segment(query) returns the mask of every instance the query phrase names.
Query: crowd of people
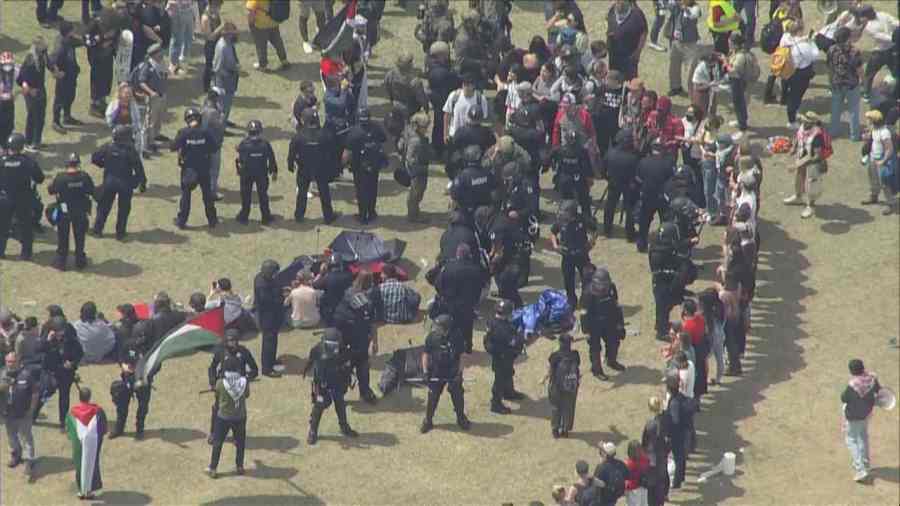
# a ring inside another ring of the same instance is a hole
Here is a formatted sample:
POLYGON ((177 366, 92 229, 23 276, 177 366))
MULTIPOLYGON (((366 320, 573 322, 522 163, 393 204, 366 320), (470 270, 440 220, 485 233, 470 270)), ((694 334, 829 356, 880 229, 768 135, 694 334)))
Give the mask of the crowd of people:
MULTIPOLYGON (((370 116, 367 66, 377 42, 385 1, 347 0, 338 14, 331 0, 302 0, 298 21, 304 52, 320 51, 321 100, 314 80, 303 80, 289 115, 297 130, 286 156, 286 169, 296 175, 295 221, 303 222, 314 182, 326 224, 338 219, 329 188, 346 167, 352 173, 361 225, 378 220, 379 173, 392 165, 394 181, 408 189, 407 220, 430 223, 421 209, 433 163, 445 166, 450 213, 435 265, 425 276, 437 293, 426 311, 432 325, 419 360, 429 392, 421 433, 430 432, 442 392, 448 390, 460 428, 469 430, 462 385, 463 354, 472 353, 476 309, 495 284, 498 300, 482 344, 493 360, 492 413, 511 413, 504 401, 523 399, 513 383, 515 361, 527 344, 512 315, 525 304, 519 290, 528 285, 532 255, 543 228, 559 258, 566 303, 582 317, 557 334, 560 349, 550 355, 547 376, 553 438, 566 438, 572 430, 581 374, 573 333, 580 330, 587 341, 591 375, 602 381, 626 367, 617 360, 627 329, 610 271, 591 260, 597 237, 612 238, 624 219, 624 238, 648 257, 667 395, 648 399, 652 417, 621 462, 612 443, 601 444, 604 459, 592 475, 586 462, 576 463, 577 484, 553 491, 559 504, 664 504, 685 479, 686 460, 697 444, 695 417, 708 386, 741 374, 756 282, 763 164, 750 137, 749 91, 761 74, 753 44, 773 56, 763 99, 773 103, 778 79, 790 129, 795 188, 784 204, 803 204, 802 218, 813 218, 844 110, 850 114, 850 138, 861 143, 871 194, 863 204, 876 204, 883 191, 888 215, 897 210, 897 18, 858 2, 847 2, 819 32, 809 31, 797 0, 773 0, 769 21, 757 35, 755 0, 658 1, 652 28, 640 6, 630 0, 617 0, 608 7, 606 34, 589 33, 576 0, 545 0, 546 33, 534 34, 526 48, 513 45, 510 1, 474 0, 458 24, 446 0, 422 1, 415 33, 425 55, 421 73, 411 52, 401 52, 381 85, 391 108, 381 121, 370 116), (723 227, 715 286, 695 294, 687 288, 698 278, 692 251, 705 225, 723 227), (823 52, 833 92, 830 124, 801 105, 823 52), (638 75, 644 46, 669 53, 668 94, 638 75), (866 33, 876 44, 866 60, 854 44, 866 33), (733 120, 727 124, 721 115, 721 96, 730 95, 733 120), (679 116, 671 98, 684 95, 691 99, 684 116, 679 116), (606 180, 605 200, 598 205, 592 191, 597 180, 606 180), (869 100, 868 129, 859 124, 862 98, 869 100), (702 46, 702 22, 711 34, 712 51, 702 46), (553 171, 552 190, 541 187, 541 174, 553 171), (314 13, 319 34, 310 41, 308 21, 314 13), (554 211, 541 210, 541 197, 559 202, 554 211), (671 323, 670 312, 679 305, 682 316, 671 323)), ((83 124, 72 115, 79 74, 77 51, 84 44, 91 67, 89 112, 110 126, 113 139, 89 156, 105 172, 99 186, 81 167, 81 155, 72 153, 47 189, 58 200, 45 213, 59 233, 55 267, 65 271, 72 230, 76 269, 87 268, 86 233, 101 237, 113 203, 119 201, 115 238, 125 240, 133 193, 150 187, 142 161, 159 155, 163 142, 179 157, 181 198, 174 226, 187 228, 193 190, 200 188, 208 227, 217 227, 223 140, 237 126, 229 120, 240 79, 248 79, 236 52, 238 27, 221 12, 223 0, 135 0, 104 6, 86 0, 83 30, 56 16, 62 1, 38 1, 38 22, 59 29, 53 52, 36 36, 21 67, 7 51, 0 55, 0 109, 4 155, 0 161, 0 259, 11 236, 19 240, 26 261, 43 214, 39 186, 45 178, 33 155, 44 150, 42 135, 47 99, 45 71, 56 79, 52 125, 62 135, 83 124), (162 134, 170 76, 186 72, 195 28, 204 38, 203 107, 184 110, 184 126, 172 139, 162 134), (121 35, 127 28, 134 37, 127 76, 113 74, 121 35), (13 133, 16 93, 26 97, 26 132, 13 133), (88 223, 93 199, 99 205, 93 227, 88 223)), ((332 253, 285 285, 277 282, 278 262, 266 260, 254 281, 252 315, 227 278, 216 280, 209 295, 194 293, 188 304, 194 314, 224 306, 226 330, 208 372, 214 398, 209 439, 213 451, 207 473, 215 478, 224 440, 230 431, 237 446, 236 471, 243 473, 249 379, 279 376, 278 333, 284 328, 324 328, 302 374, 312 373, 308 444, 317 444, 320 417, 333 403, 343 435, 353 438, 344 397, 354 376, 363 402, 378 402, 369 380, 369 358, 379 351, 377 322, 406 323, 415 320, 422 299, 389 264, 378 274, 350 271, 347 258, 332 253), (261 332, 260 365, 237 340, 251 326, 261 332)), ((59 421, 63 430, 78 365, 110 358, 120 364, 121 376, 111 388, 117 416, 109 438, 122 436, 132 396, 138 402, 135 437, 142 438, 151 396, 151 385, 135 377, 135 365, 190 316, 160 293, 149 319, 140 320, 131 304, 118 306, 119 322, 108 324, 92 302, 82 306, 80 319, 69 324, 60 307, 51 305, 46 323, 0 314, 8 378, 13 378, 6 419, 14 465, 23 460, 32 476, 35 460, 30 427, 47 395, 59 390, 59 421)), ((263 225, 274 222, 267 187, 278 178, 278 158, 260 120, 251 120, 235 153, 242 202, 235 221, 247 225, 255 186, 263 225)), ((267 45, 274 46, 282 70, 291 66, 279 27, 290 17, 283 1, 247 0, 245 9, 257 56, 253 69, 268 73, 267 45)), ((867 478, 865 419, 878 383, 856 379, 844 396, 857 481, 867 478)), ((89 389, 80 387, 79 424, 97 416, 89 389)), ((79 476, 80 495, 90 497, 97 488, 96 481, 79 476)), ((861 364, 850 363, 854 378, 866 374, 861 364)))

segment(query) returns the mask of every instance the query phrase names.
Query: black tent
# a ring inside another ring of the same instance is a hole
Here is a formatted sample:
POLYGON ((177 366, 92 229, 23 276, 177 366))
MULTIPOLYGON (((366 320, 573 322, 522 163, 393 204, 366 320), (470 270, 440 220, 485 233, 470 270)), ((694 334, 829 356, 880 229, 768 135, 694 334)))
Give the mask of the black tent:
POLYGON ((400 258, 405 248, 405 241, 395 240, 386 241, 372 233, 360 231, 342 231, 334 240, 329 247, 333 253, 341 254, 345 261, 357 263, 366 263, 379 261, 386 262, 394 262, 400 258))

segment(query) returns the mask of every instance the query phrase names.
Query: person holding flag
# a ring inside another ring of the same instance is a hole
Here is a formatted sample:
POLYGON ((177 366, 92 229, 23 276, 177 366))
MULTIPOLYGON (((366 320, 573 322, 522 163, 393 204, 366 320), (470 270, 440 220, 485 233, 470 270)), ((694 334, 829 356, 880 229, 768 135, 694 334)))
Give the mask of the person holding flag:
POLYGON ((104 410, 98 405, 91 402, 92 392, 88 387, 78 388, 80 402, 72 408, 66 418, 66 427, 69 439, 72 443, 76 484, 78 491, 78 498, 84 500, 94 500, 95 492, 103 488, 100 468, 100 455, 104 436, 107 431, 107 420, 104 410))

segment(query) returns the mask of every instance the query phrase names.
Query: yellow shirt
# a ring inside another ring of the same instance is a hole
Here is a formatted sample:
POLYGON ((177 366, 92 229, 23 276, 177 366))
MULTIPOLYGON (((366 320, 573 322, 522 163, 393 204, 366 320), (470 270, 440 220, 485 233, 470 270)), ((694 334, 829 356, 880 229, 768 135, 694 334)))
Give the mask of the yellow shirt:
POLYGON ((254 28, 261 29, 268 29, 277 27, 278 25, 268 14, 270 0, 247 0, 245 6, 248 11, 255 11, 255 19, 253 25, 254 28))

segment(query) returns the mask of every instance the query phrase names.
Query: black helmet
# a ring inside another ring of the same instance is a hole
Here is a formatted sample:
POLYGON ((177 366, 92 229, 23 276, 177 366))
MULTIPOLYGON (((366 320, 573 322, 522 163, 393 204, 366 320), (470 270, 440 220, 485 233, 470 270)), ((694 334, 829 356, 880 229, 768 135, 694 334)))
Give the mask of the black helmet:
POLYGON ((79 157, 78 153, 73 152, 68 155, 66 162, 66 166, 80 166, 81 162, 80 155, 79 157))
POLYGON ((509 319, 512 315, 514 308, 514 304, 512 301, 505 299, 500 299, 497 304, 496 309, 496 314, 497 316, 505 319, 509 319))
POLYGON ((336 358, 339 353, 342 339, 342 335, 338 329, 331 327, 325 329, 322 335, 321 342, 321 358, 327 360, 336 358))
POLYGON ((444 336, 448 335, 452 324, 452 317, 448 314, 441 314, 436 317, 433 321, 433 325, 432 330, 444 336))
POLYGON ((268 279, 272 279, 276 273, 280 270, 280 266, 276 261, 271 259, 267 259, 261 264, 260 271, 263 276, 268 279))
POLYGON ((133 131, 131 126, 127 125, 116 125, 113 130, 113 138, 114 142, 119 143, 124 143, 133 141, 133 131))
POLYGON ((367 124, 370 120, 370 116, 369 112, 367 108, 361 108, 358 112, 358 119, 361 124, 367 124))
POLYGON ((463 152, 463 160, 468 163, 472 163, 477 162, 481 160, 482 154, 481 150, 477 145, 472 145, 465 148, 463 152))
POLYGON ((316 109, 312 107, 307 107, 301 114, 301 119, 303 126, 319 126, 319 117, 318 113, 316 109))
POLYGON ((13 133, 8 137, 7 144, 9 150, 14 152, 19 153, 24 149, 26 143, 25 138, 22 134, 18 133, 13 133))
POLYGON ((513 161, 505 164, 502 169, 502 177, 505 179, 512 179, 518 175, 518 164, 513 161))
POLYGON ((184 119, 185 123, 189 123, 193 121, 200 121, 202 117, 201 112, 196 107, 190 107, 185 110, 184 115, 184 119))
POLYGON ((595 271, 591 278, 589 287, 592 294, 596 296, 603 297, 607 296, 609 293, 611 285, 611 278, 608 271, 605 267, 598 267, 595 271))
POLYGON ((578 203, 574 200, 569 199, 562 202, 560 206, 560 213, 563 218, 570 220, 574 219, 576 217, 578 209, 578 203))
POLYGON ((252 120, 248 122, 247 127, 248 134, 252 136, 257 136, 261 134, 263 129, 263 126, 260 120, 252 120))

